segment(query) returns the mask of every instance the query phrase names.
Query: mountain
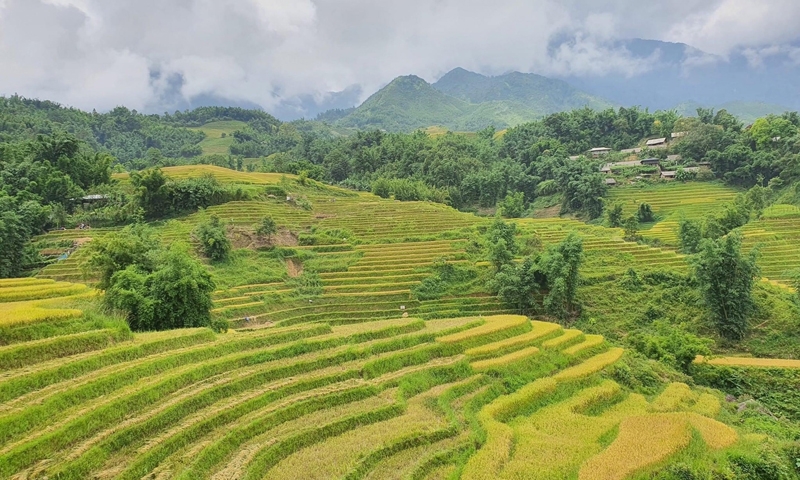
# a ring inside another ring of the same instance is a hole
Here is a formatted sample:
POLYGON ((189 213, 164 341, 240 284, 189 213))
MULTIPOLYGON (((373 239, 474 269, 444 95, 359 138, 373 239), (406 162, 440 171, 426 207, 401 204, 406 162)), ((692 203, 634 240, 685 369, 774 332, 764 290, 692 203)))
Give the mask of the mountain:
MULTIPOLYGON (((749 50, 736 51, 725 57, 709 54, 686 44, 637 39, 613 42, 610 47, 617 51, 626 51, 632 60, 648 66, 644 72, 632 75, 628 72, 624 72, 601 75, 573 75, 560 78, 582 91, 602 97, 621 105, 638 105, 652 109, 670 109, 681 104, 692 103, 709 106, 720 106, 732 103, 742 111, 743 119, 751 117, 753 112, 765 111, 762 107, 752 108, 755 104, 769 105, 770 114, 776 107, 780 111, 800 109, 800 64, 791 57, 791 52, 776 52, 749 50)), ((562 39, 559 44, 551 45, 552 50, 571 39, 562 39)))
POLYGON ((739 101, 735 102, 728 102, 716 105, 702 105, 696 102, 686 102, 673 107, 681 116, 692 116, 696 115, 696 110, 701 107, 708 108, 712 108, 716 111, 724 109, 733 115, 737 117, 746 124, 752 123, 757 119, 772 114, 778 115, 790 109, 784 106, 759 102, 752 102, 739 101))
POLYGON ((437 90, 460 99, 477 104, 496 101, 506 101, 515 102, 529 109, 546 114, 588 106, 594 109, 601 109, 611 107, 612 103, 581 91, 563 80, 552 79, 537 74, 513 72, 498 76, 490 77, 467 71, 461 68, 455 68, 432 85, 437 90))
POLYGON ((389 131, 407 131, 437 125, 460 131, 476 131, 492 125, 498 128, 505 128, 540 118, 546 114, 588 106, 594 108, 608 108, 611 103, 585 93, 560 80, 553 80, 533 74, 523 74, 515 72, 495 77, 489 77, 458 68, 448 73, 433 85, 414 75, 399 77, 371 96, 360 106, 336 122, 340 126, 352 128, 380 128, 389 131))
POLYGON ((451 126, 454 120, 468 113, 472 107, 468 103, 440 92, 424 80, 414 75, 397 77, 386 86, 371 96, 361 105, 338 122, 342 126, 356 128, 380 128, 390 131, 407 131, 433 125, 451 126))

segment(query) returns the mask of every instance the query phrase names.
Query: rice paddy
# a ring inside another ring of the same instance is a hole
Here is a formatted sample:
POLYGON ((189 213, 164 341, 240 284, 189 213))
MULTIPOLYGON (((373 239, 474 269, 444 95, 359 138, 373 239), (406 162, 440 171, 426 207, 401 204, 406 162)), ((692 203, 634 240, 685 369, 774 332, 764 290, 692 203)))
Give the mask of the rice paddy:
POLYGON ((694 363, 718 366, 756 367, 769 368, 777 368, 800 369, 800 360, 794 359, 753 358, 751 357, 720 357, 706 358, 702 356, 698 356, 694 363))
POLYGON ((229 120, 227 121, 217 121, 208 123, 200 127, 189 129, 203 132, 207 137, 199 143, 204 155, 224 155, 226 156, 230 154, 230 147, 234 141, 232 134, 236 131, 247 125, 245 122, 229 120))
MULTIPOLYGON (((470 254, 470 243, 486 220, 429 202, 402 202, 318 187, 296 188, 314 205, 310 211, 275 198, 230 203, 208 208, 233 228, 246 230, 269 214, 286 233, 277 249, 241 248, 229 263, 208 265, 218 284, 212 316, 230 321, 232 329, 223 335, 204 329, 130 334, 122 323, 100 322, 91 314, 97 293, 83 283, 83 247, 31 278, 0 281, 0 478, 121 479, 339 478, 354 479, 421 478, 623 478, 647 474, 697 443, 711 452, 739 444, 739 433, 717 420, 723 405, 715 393, 678 383, 664 384, 655 396, 636 393, 610 379, 627 354, 601 336, 514 314, 497 298, 482 291, 457 291, 426 301, 413 294, 438 263, 481 269, 470 254), (648 441, 647 455, 631 454, 638 438, 648 441), (302 281, 307 273, 319 280, 310 294, 302 281)), ((587 282, 603 283, 631 268, 688 272, 685 258, 673 251, 623 241, 621 231, 564 219, 519 219, 520 243, 535 237, 544 245, 557 243, 573 230, 584 238, 587 282)), ((224 182, 253 185, 296 184, 293 176, 247 173, 205 166, 164 168, 168 175, 182 179, 210 172, 224 182)), ((201 213, 155 225, 162 242, 187 241, 201 213)), ((98 237, 114 229, 50 232, 47 239, 98 237)), ((677 212, 677 205, 663 204, 664 212, 677 212)), ((717 193, 721 202, 731 191, 721 189, 717 193)))
POLYGON ((704 182, 670 182, 672 183, 649 185, 636 185, 628 187, 610 189, 607 202, 610 205, 617 203, 623 206, 624 215, 634 214, 642 202, 650 205, 658 220, 651 228, 644 227, 641 233, 646 237, 661 240, 665 245, 677 246, 677 230, 679 219, 684 218, 698 220, 715 211, 728 202, 733 200, 738 192, 734 189, 720 184, 704 182))

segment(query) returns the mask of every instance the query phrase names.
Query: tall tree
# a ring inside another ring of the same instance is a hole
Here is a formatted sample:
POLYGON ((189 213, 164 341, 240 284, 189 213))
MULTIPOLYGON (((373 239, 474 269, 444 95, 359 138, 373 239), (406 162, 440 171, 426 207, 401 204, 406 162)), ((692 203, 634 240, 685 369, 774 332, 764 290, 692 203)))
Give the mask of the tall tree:
POLYGON ((735 232, 718 239, 706 239, 701 243, 699 253, 692 259, 695 275, 699 282, 711 317, 720 335, 731 340, 741 340, 747 333, 749 316, 753 313, 755 306, 752 295, 753 286, 759 274, 759 270, 756 264, 757 254, 756 249, 743 256, 741 250, 742 237, 740 233, 735 232))
POLYGON ((563 320, 567 319, 577 311, 576 296, 580 278, 580 269, 583 259, 583 242, 581 237, 572 231, 559 245, 549 247, 540 259, 540 269, 544 274, 547 283, 546 288, 548 292, 544 299, 544 307, 547 312, 563 320))

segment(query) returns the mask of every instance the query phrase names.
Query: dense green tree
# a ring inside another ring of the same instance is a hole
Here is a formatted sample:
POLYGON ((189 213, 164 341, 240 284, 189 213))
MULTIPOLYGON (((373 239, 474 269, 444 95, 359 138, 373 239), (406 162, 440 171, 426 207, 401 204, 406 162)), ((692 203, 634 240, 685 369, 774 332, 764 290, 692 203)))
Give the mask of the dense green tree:
POLYGON ((639 233, 639 220, 637 215, 631 215, 625 220, 623 224, 624 232, 624 239, 628 241, 637 241, 639 238, 638 231, 639 233))
POLYGON ((140 206, 148 217, 153 218, 167 214, 170 209, 170 202, 168 190, 166 186, 168 179, 158 167, 141 172, 132 172, 130 176, 131 183, 135 189, 135 194, 140 206))
POLYGON ((539 270, 537 262, 529 256, 521 264, 517 265, 508 263, 503 265, 493 278, 490 287, 504 303, 519 312, 525 314, 534 314, 537 309, 537 297, 539 293, 543 275, 539 270))
POLYGON ((560 244, 548 247, 539 262, 539 270, 543 273, 547 283, 541 287, 548 292, 543 301, 543 306, 546 312, 562 320, 574 316, 577 312, 576 296, 580 278, 580 269, 583 259, 583 242, 581 237, 572 231, 560 244))
POLYGON ((230 241, 227 237, 227 234, 225 226, 216 215, 211 215, 209 219, 198 224, 193 233, 195 237, 199 240, 204 255, 213 261, 223 261, 227 259, 230 253, 232 246, 230 241))
POLYGON ((136 224, 97 238, 87 245, 88 259, 85 266, 88 270, 99 274, 98 288, 105 290, 111 286, 113 276, 118 272, 124 270, 130 266, 135 266, 137 272, 150 273, 155 268, 153 255, 160 250, 160 242, 151 227, 141 224, 136 224))
POLYGON ((105 295, 105 301, 110 307, 126 312, 128 322, 133 330, 142 331, 211 326, 210 310, 212 305, 211 298, 215 285, 209 273, 196 261, 191 258, 184 247, 176 245, 167 251, 161 252, 154 261, 155 265, 151 273, 137 265, 130 265, 114 274, 105 295))
POLYGON ((707 239, 702 241, 698 254, 692 258, 694 273, 698 281, 711 317, 720 335, 731 340, 740 340, 746 335, 748 328, 748 319, 756 308, 752 296, 752 290, 759 273, 756 263, 757 254, 755 250, 746 255, 741 252, 742 236, 738 233, 732 233, 719 239, 707 239))
POLYGON ((638 209, 637 214, 637 218, 639 222, 644 223, 655 222, 655 216, 650 205, 647 203, 640 203, 638 209))
POLYGON ((607 210, 607 217, 608 223, 611 228, 617 228, 622 226, 623 222, 623 206, 620 204, 614 204, 611 208, 607 210))
POLYGON ((508 194, 499 206, 501 215, 507 218, 518 218, 522 216, 525 210, 524 199, 524 195, 521 191, 508 194))
POLYGON ((694 254, 698 252, 700 244, 703 238, 702 233, 702 226, 700 222, 683 218, 679 222, 678 237, 682 252, 686 254, 694 254))

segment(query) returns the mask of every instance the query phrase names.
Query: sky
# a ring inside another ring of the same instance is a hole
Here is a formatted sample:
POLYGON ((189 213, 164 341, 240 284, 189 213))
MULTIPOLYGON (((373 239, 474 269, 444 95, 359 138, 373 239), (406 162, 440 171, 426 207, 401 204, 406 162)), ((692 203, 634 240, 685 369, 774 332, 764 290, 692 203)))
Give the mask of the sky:
MULTIPOLYGON (((613 41, 632 37, 684 43, 722 59, 736 51, 745 55, 754 69, 767 57, 781 54, 800 62, 800 6, 799 0, 661 0, 653 3, 636 0, 311 0, 0 0, 0 95, 20 94, 27 97, 53 100, 82 109, 104 111, 120 105, 146 112, 170 111, 203 99, 261 107, 270 112, 311 97, 322 103, 331 93, 350 88, 362 99, 397 76, 414 73, 432 82, 456 66, 490 75, 513 70, 555 76, 637 75, 649 70, 657 58, 637 58, 613 41)), ((703 62, 704 54, 688 60, 703 62)))

